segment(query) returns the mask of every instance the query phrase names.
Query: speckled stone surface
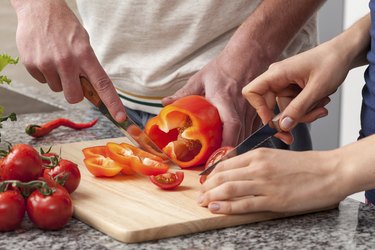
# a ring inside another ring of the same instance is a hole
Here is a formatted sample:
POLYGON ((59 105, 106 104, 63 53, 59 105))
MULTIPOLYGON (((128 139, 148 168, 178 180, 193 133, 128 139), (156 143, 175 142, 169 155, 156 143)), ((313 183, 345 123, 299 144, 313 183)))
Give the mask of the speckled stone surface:
MULTIPOLYGON (((155 241, 133 244, 127 244, 117 241, 81 222, 73 218, 66 227, 58 231, 42 231, 35 228, 27 218, 23 222, 19 230, 0 234, 0 249, 136 249, 372 249, 375 244, 375 209, 351 199, 347 199, 340 203, 337 209, 283 219, 269 221, 181 236, 155 241)), ((14 83, 10 87, 29 96, 44 96, 41 100, 66 110, 51 113, 39 114, 27 114, 18 116, 19 121, 15 123, 6 122, 1 132, 4 138, 14 143, 27 143, 37 146, 88 140, 118 137, 123 135, 103 117, 95 127, 81 131, 73 131, 62 127, 43 139, 32 139, 23 132, 26 125, 33 123, 41 123, 57 117, 64 117, 73 119, 77 121, 87 121, 101 115, 86 103, 75 105, 66 105, 61 95, 46 91, 42 93, 21 83, 14 83)))

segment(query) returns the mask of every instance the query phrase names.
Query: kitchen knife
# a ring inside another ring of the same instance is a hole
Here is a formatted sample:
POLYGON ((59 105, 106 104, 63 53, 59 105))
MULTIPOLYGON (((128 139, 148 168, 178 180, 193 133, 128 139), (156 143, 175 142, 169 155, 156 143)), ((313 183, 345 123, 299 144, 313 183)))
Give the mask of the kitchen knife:
POLYGON ((281 130, 279 126, 279 120, 280 114, 276 115, 271 121, 260 128, 255 132, 248 137, 242 142, 232 150, 225 154, 221 159, 210 166, 198 175, 206 175, 210 174, 217 165, 220 162, 238 155, 242 154, 260 146, 274 135, 281 130))
POLYGON ((128 112, 125 122, 118 122, 112 117, 107 108, 102 101, 90 82, 86 78, 82 77, 80 79, 83 92, 84 96, 95 106, 98 108, 100 112, 110 120, 113 124, 117 126, 126 137, 136 146, 141 148, 146 151, 158 156, 165 160, 170 162, 169 165, 170 167, 180 169, 178 165, 170 159, 170 157, 163 152, 149 137, 133 120, 131 116, 131 112, 128 112))

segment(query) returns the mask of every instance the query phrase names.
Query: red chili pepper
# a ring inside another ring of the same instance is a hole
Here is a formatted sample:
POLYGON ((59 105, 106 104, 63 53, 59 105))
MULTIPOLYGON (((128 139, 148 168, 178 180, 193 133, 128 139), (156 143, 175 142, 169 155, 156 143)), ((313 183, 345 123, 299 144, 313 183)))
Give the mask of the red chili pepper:
POLYGON ((90 122, 86 123, 76 123, 68 119, 63 118, 59 118, 57 119, 56 119, 41 125, 28 125, 25 130, 27 134, 37 138, 40 137, 47 135, 49 133, 53 130, 61 126, 63 126, 71 128, 77 130, 79 130, 92 127, 93 126, 97 123, 98 119, 98 118, 95 119, 90 122))

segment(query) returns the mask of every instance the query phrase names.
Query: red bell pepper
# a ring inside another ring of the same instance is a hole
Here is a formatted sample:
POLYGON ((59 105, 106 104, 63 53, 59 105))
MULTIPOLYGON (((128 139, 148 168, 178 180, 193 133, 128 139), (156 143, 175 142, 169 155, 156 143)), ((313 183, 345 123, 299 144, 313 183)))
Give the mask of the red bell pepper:
POLYGON ((178 100, 162 109, 158 116, 150 119, 146 124, 145 131, 154 142, 175 162, 182 168, 186 168, 199 165, 204 164, 208 158, 215 150, 221 146, 222 136, 222 123, 218 111, 211 103, 201 96, 188 96, 178 100))

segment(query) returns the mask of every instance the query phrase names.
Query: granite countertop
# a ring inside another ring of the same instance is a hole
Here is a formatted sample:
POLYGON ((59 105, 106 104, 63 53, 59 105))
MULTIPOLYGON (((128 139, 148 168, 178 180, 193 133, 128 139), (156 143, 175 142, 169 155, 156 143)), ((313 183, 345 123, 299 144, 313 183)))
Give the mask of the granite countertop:
MULTIPOLYGON (((269 221, 186 235, 160 240, 134 244, 127 244, 117 241, 81 222, 73 218, 61 231, 42 231, 34 227, 28 219, 23 220, 21 228, 15 231, 0 234, 0 249, 137 249, 239 249, 250 248, 259 249, 263 248, 272 249, 369 249, 375 244, 375 212, 373 208, 357 201, 347 198, 339 204, 337 209, 316 213, 269 221)), ((18 115, 18 123, 4 122, 4 128, 0 130, 4 139, 16 143, 26 143, 36 146, 87 140, 121 137, 122 135, 114 126, 106 122, 99 122, 95 127, 81 131, 74 131, 74 137, 71 130, 62 128, 55 131, 49 136, 39 139, 34 139, 28 136, 23 132, 26 125, 33 123, 41 123, 59 117, 64 117, 83 122, 101 116, 98 112, 85 102, 75 105, 67 105, 61 95, 47 90, 42 90, 20 83, 13 83, 9 88, 32 97, 44 96, 40 100, 54 105, 64 110, 48 113, 39 113, 18 115)))

